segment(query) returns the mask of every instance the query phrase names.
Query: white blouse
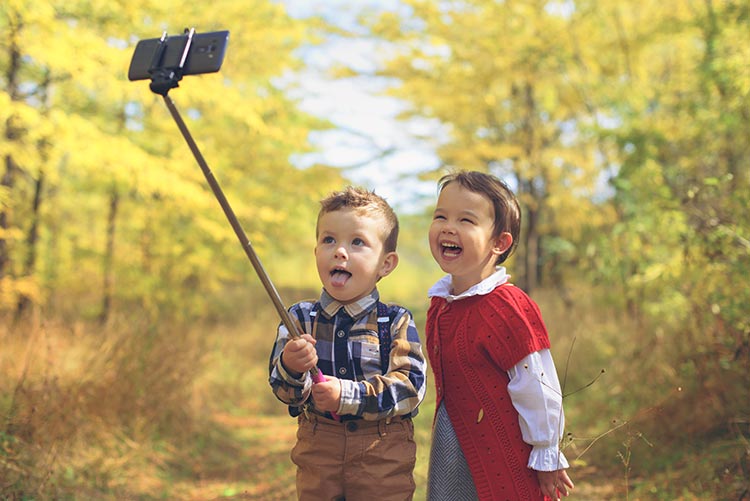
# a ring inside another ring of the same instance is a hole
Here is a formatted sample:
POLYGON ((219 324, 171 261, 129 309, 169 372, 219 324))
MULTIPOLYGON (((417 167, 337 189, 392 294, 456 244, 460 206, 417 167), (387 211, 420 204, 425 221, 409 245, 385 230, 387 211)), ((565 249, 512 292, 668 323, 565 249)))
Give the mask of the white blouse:
MULTIPOLYGON (((553 359, 549 349, 544 349, 528 355, 508 371, 509 379, 508 391, 514 406, 519 414, 519 422, 523 440, 533 446, 527 467, 539 471, 552 471, 570 467, 559 446, 560 438, 564 428, 564 414, 562 404, 562 392, 553 359)), ((427 291, 429 297, 441 297, 450 302, 477 295, 485 295, 506 282, 510 278, 504 267, 498 267, 494 274, 459 295, 451 295, 451 275, 446 275, 427 291)))

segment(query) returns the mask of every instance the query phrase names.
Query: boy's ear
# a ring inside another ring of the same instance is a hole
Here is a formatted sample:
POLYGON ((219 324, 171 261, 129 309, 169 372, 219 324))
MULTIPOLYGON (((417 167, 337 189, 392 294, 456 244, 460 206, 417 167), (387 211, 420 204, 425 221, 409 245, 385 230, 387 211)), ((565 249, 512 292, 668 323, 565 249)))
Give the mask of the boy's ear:
POLYGON ((505 252, 509 248, 510 248, 513 242, 513 238, 511 234, 507 232, 502 232, 497 238, 493 247, 493 253, 499 256, 505 252))
POLYGON ((397 252, 393 251, 393 252, 386 253, 379 274, 381 278, 386 276, 389 274, 397 267, 399 259, 397 252))

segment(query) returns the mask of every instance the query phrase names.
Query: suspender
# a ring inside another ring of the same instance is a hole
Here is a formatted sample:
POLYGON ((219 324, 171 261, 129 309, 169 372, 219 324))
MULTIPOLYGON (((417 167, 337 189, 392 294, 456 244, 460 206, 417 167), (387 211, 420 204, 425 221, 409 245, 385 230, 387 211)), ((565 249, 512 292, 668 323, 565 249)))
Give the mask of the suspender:
POLYGON ((388 372, 390 361, 389 357, 391 346, 391 333, 390 331, 392 319, 388 316, 388 307, 383 303, 379 301, 377 303, 377 312, 378 334, 380 345, 381 368, 382 368, 384 374, 388 372))

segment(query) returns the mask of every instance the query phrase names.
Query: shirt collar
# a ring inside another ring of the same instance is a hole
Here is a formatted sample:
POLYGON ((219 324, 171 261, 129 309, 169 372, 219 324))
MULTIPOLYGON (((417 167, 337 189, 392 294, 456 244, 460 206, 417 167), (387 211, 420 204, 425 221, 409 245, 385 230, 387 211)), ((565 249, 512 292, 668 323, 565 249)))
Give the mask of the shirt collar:
POLYGON ((450 294, 452 282, 451 275, 447 275, 442 278, 431 287, 428 292, 428 297, 440 297, 445 298, 449 302, 477 295, 484 295, 489 293, 498 286, 507 282, 510 277, 506 272, 505 266, 496 267, 496 271, 491 275, 462 293, 458 295, 454 295, 450 294))
POLYGON ((331 318, 337 314, 342 308, 351 318, 355 319, 367 312, 376 304, 379 299, 379 293, 376 287, 369 294, 354 302, 350 303, 344 304, 335 299, 324 289, 323 290, 319 301, 321 306, 322 311, 326 317, 331 318))

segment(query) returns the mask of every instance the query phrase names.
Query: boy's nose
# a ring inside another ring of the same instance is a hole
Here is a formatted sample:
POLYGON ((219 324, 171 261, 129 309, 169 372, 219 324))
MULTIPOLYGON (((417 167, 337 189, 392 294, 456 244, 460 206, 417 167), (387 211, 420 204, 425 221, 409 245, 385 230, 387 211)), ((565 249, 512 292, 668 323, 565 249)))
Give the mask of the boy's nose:
POLYGON ((341 247, 336 248, 334 255, 335 258, 346 258, 347 254, 346 250, 343 246, 339 246, 341 247))

